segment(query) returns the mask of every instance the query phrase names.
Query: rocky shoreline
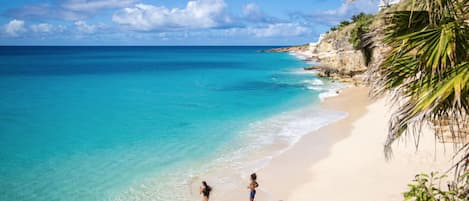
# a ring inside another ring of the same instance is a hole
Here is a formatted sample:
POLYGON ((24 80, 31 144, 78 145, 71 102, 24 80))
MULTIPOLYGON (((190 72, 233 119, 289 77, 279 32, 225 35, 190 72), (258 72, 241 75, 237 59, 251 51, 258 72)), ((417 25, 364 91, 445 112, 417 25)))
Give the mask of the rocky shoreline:
POLYGON ((356 86, 362 86, 364 83, 366 70, 353 70, 347 71, 325 66, 319 66, 315 65, 317 66, 313 66, 302 68, 306 71, 315 71, 317 76, 322 77, 329 78, 340 82, 352 84, 356 86))
POLYGON ((351 43, 350 40, 355 23, 353 23, 343 27, 339 30, 329 32, 321 36, 320 40, 316 43, 298 46, 276 48, 263 51, 264 52, 290 52, 299 55, 306 61, 313 61, 315 65, 303 68, 306 70, 317 72, 317 75, 321 77, 325 77, 342 82, 349 83, 359 86, 365 85, 366 75, 369 66, 375 66, 380 64, 389 48, 384 45, 381 41, 383 36, 382 32, 383 22, 382 20, 374 20, 370 26, 370 30, 369 34, 373 42, 371 60, 366 66, 365 58, 360 50, 355 49, 351 43))
POLYGON ((302 59, 306 61, 312 61, 316 63, 315 65, 309 66, 302 68, 306 71, 311 71, 315 72, 320 77, 330 78, 330 79, 341 82, 356 85, 354 86, 359 86, 363 85, 365 77, 366 67, 362 68, 363 67, 357 68, 356 66, 352 67, 350 62, 346 62, 344 58, 350 58, 352 54, 354 59, 356 56, 354 52, 348 55, 344 55, 339 53, 333 53, 319 49, 318 47, 321 42, 318 44, 276 48, 261 51, 267 53, 286 52, 293 53, 298 55, 302 55, 302 59))
POLYGON ((309 44, 305 44, 305 45, 296 46, 286 47, 275 48, 266 50, 261 50, 261 52, 271 53, 280 52, 301 52, 308 51, 309 49, 309 44))

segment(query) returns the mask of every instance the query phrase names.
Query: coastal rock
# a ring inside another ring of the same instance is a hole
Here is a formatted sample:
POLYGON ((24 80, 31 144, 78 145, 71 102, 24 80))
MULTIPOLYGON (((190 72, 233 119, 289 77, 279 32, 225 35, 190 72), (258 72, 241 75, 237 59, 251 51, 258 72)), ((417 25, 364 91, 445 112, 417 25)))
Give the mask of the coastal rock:
MULTIPOLYGON (((277 49, 279 51, 288 51, 307 56, 305 60, 310 60, 316 62, 317 65, 303 68, 305 70, 311 70, 318 71, 318 76, 331 78, 335 80, 358 85, 363 85, 365 82, 365 74, 368 68, 365 62, 365 58, 360 50, 356 50, 350 42, 351 33, 355 25, 353 23, 336 31, 332 31, 321 36, 320 40, 316 43, 310 44, 307 48, 303 46, 277 49)), ((373 43, 373 53, 369 66, 373 66, 380 65, 389 49, 389 48, 381 42, 384 35, 383 33, 384 21, 377 17, 370 26, 370 36, 373 43)))
POLYGON ((308 67, 306 67, 303 69, 307 71, 316 70, 321 70, 321 67, 319 66, 312 66, 308 67))
POLYGON ((334 31, 327 34, 315 45, 310 48, 312 53, 311 57, 318 63, 321 65, 319 76, 328 77, 348 83, 361 83, 363 76, 356 76, 365 72, 367 69, 363 55, 359 50, 355 50, 349 40, 353 24, 351 24, 338 31, 334 31))
POLYGON ((276 48, 265 50, 261 50, 261 52, 271 53, 276 52, 301 52, 308 51, 309 49, 309 44, 305 44, 305 45, 296 46, 286 47, 276 48))
POLYGON ((325 77, 345 83, 350 83, 355 85, 358 86, 362 84, 362 80, 364 80, 364 74, 366 70, 361 69, 353 70, 340 69, 332 67, 324 66, 313 66, 304 68, 306 70, 314 70, 318 71, 317 74, 320 77, 325 77))

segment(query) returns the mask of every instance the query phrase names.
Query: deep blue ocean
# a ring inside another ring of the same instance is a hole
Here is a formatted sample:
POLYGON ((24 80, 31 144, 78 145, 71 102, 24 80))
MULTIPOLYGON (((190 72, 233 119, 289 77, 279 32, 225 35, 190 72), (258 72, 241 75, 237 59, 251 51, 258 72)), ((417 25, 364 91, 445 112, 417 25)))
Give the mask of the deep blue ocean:
POLYGON ((329 83, 301 70, 308 64, 287 53, 262 53, 258 51, 271 47, 0 47, 0 201, 56 201, 141 200, 190 200, 192 195, 190 191, 191 181, 213 171, 218 167, 228 167, 248 173, 255 170, 254 161, 268 155, 266 151, 257 158, 253 157, 244 158, 279 143, 287 146, 299 138, 301 131, 316 128, 338 118, 344 114, 324 112, 312 106, 320 102, 319 95, 329 89, 329 83))

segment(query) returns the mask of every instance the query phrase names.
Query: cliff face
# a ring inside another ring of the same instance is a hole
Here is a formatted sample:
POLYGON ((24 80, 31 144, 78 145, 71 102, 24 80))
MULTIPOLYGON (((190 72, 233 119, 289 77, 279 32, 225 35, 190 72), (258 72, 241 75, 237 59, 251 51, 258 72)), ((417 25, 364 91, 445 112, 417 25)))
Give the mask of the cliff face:
MULTIPOLYGON (((350 41, 352 29, 356 24, 351 24, 344 27, 339 30, 330 32, 324 35, 318 43, 311 45, 308 51, 312 61, 318 62, 314 67, 306 68, 320 71, 317 75, 321 76, 328 77, 345 82, 350 82, 356 84, 362 84, 365 78, 365 73, 368 68, 365 62, 365 58, 361 50, 356 50, 350 41)), ((368 65, 371 66, 380 64, 389 49, 387 46, 382 43, 384 23, 379 14, 378 15, 369 26, 370 30, 368 33, 373 43, 371 61, 368 65)))
POLYGON ((367 69, 365 64, 365 60, 362 54, 359 50, 355 50, 352 45, 349 41, 352 28, 353 28, 353 24, 352 24, 345 27, 338 31, 334 31, 324 35, 320 42, 310 47, 311 55, 312 60, 317 62, 319 67, 326 68, 330 68, 335 69, 344 75, 351 74, 357 74, 354 72, 363 72, 367 69))
POLYGON ((307 60, 316 62, 316 65, 310 67, 306 67, 305 70, 313 70, 318 71, 318 76, 327 77, 340 81, 360 85, 364 83, 365 79, 365 73, 368 69, 369 65, 373 67, 379 65, 383 60, 389 49, 382 41, 384 35, 383 29, 385 26, 383 18, 383 13, 378 13, 368 26, 368 30, 367 34, 372 42, 371 49, 371 59, 367 66, 363 51, 354 48, 350 40, 354 28, 357 24, 353 23, 342 27, 338 30, 329 32, 323 35, 318 43, 314 43, 306 45, 271 49, 263 52, 293 52, 302 55, 307 60))

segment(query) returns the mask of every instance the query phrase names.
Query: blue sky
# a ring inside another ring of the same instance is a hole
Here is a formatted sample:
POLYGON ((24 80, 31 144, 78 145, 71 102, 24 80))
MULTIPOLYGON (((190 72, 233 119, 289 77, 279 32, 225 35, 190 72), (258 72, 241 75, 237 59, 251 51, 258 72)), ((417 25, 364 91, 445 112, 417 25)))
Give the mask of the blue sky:
POLYGON ((2 6, 0 10, 0 45, 284 45, 301 44, 317 40, 318 36, 340 21, 348 19, 353 15, 361 12, 374 13, 378 11, 379 0, 332 0, 181 0, 47 0, 43 1, 33 0, 18 0, 12 1, 2 0, 2 6))

